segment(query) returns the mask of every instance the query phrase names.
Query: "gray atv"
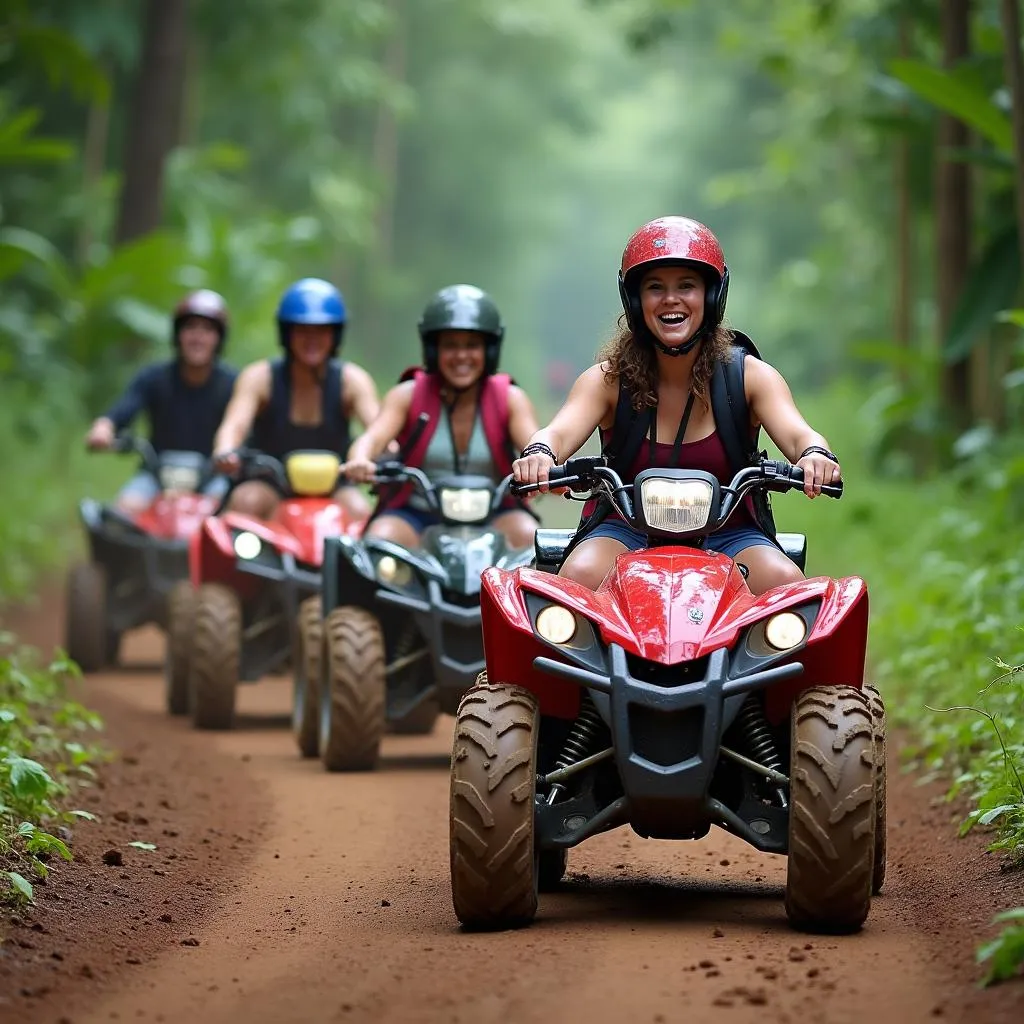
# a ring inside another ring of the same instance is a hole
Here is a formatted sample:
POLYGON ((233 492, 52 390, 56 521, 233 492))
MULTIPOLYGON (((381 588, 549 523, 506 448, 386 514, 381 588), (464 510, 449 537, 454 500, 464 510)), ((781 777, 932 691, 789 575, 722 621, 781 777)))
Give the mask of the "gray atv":
MULTIPOLYGON (((452 476, 432 482, 422 471, 393 462, 381 465, 376 483, 413 484, 441 521, 423 531, 420 548, 408 549, 378 538, 333 537, 325 539, 323 570, 323 638, 319 672, 319 753, 327 771, 372 770, 376 765, 382 736, 389 725, 394 732, 425 733, 431 731, 439 713, 455 714, 462 696, 484 667, 479 597, 481 573, 492 566, 510 569, 531 564, 532 549, 510 550, 502 533, 489 525, 508 494, 509 477, 496 486, 488 477, 452 476)), ((314 695, 296 689, 296 701, 308 701, 314 695)))

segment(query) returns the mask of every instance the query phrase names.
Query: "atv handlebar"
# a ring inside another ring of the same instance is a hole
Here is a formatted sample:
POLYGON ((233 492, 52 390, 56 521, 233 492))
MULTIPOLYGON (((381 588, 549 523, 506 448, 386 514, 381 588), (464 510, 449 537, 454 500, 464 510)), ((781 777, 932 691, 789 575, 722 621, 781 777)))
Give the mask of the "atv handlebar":
MULTIPOLYGON (((554 488, 567 488, 573 492, 602 491, 614 500, 626 518, 635 522, 633 486, 624 484, 618 474, 607 465, 604 456, 584 456, 570 459, 560 466, 553 466, 549 471, 548 486, 554 488)), ((721 504, 716 522, 708 524, 706 532, 710 533, 724 525, 742 499, 754 488, 780 492, 803 488, 804 472, 800 467, 787 462, 767 459, 740 470, 729 484, 720 488, 721 504)), ((539 491, 541 484, 512 484, 510 493, 519 496, 539 491)), ((844 489, 842 480, 838 484, 822 485, 821 493, 837 499, 841 497, 844 489)))
POLYGON ((117 453, 138 454, 142 459, 145 469, 154 475, 158 475, 160 459, 152 444, 148 439, 132 434, 123 433, 116 436, 109 450, 117 453))
MULTIPOLYGON (((376 475, 372 481, 374 485, 412 483, 435 513, 441 516, 440 490, 445 481, 434 482, 419 468, 410 466, 393 459, 386 459, 378 462, 376 475)), ((513 477, 509 475, 496 485, 491 485, 493 489, 489 515, 493 515, 500 507, 512 485, 513 477)), ((454 480, 459 478, 454 476, 448 479, 454 480)))

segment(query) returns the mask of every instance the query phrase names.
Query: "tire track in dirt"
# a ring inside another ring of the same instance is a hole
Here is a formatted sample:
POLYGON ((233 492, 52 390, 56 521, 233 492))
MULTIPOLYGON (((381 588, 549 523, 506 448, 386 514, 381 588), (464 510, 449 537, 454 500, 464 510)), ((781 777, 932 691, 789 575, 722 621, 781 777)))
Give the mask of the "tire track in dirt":
MULTIPOLYGON (((542 897, 539 921, 530 929, 496 934, 464 934, 456 927, 447 879, 447 767, 451 720, 445 719, 431 738, 388 737, 383 770, 373 774, 331 775, 297 757, 290 734, 261 728, 209 736, 210 743, 233 759, 249 755, 246 769, 270 812, 268 829, 238 891, 207 920, 196 947, 177 949, 76 1020, 235 1021, 365 1021, 542 1022, 559 1013, 571 1020, 746 1021, 859 1022, 866 1016, 893 1021, 1020 1019, 1024 989, 978 993, 950 967, 969 963, 974 934, 970 891, 950 921, 950 896, 964 878, 935 876, 944 867, 917 855, 935 840, 936 816, 913 817, 922 794, 905 780, 893 785, 891 879, 862 934, 841 939, 802 935, 788 929, 782 908, 785 860, 760 855, 720 831, 698 843, 650 843, 620 829, 571 852, 566 890, 542 897)), ((242 693, 242 727, 288 707, 287 683, 272 680, 242 693)), ((159 703, 159 687, 155 683, 120 695, 146 713, 159 703)))
MULTIPOLYGON (((1024 1015, 1024 984, 983 992, 974 988, 973 948, 994 910, 1024 898, 1021 877, 1001 877, 995 858, 978 857, 979 841, 953 842, 950 808, 933 804, 935 790, 917 786, 890 766, 890 873, 862 934, 840 938, 801 935, 788 929, 782 906, 785 860, 761 855, 719 831, 698 843, 649 842, 621 829, 590 841, 570 854, 568 883, 559 893, 542 895, 539 918, 530 929, 496 934, 465 934, 456 926, 448 882, 448 760, 452 720, 444 717, 432 737, 386 737, 381 772, 335 776, 298 757, 284 720, 289 706, 288 684, 280 679, 242 688, 236 732, 200 734, 162 715, 163 683, 157 675, 122 672, 89 678, 84 694, 112 711, 112 745, 165 744, 167 756, 145 766, 148 773, 186 796, 215 762, 223 799, 251 818, 246 848, 229 863, 238 873, 204 887, 186 927, 198 946, 162 940, 130 967, 115 958, 101 978, 63 974, 29 1007, 32 1020, 206 1022, 370 1021, 529 1024, 542 1021, 759 1022, 948 1021, 1018 1024, 1024 1015)), ((91 907, 96 920, 79 937, 90 953, 118 945, 115 933, 101 937, 104 911, 91 907)), ((210 811, 201 806, 181 842, 200 844, 210 811)), ((62 905, 67 943, 74 946, 76 906, 62 905)))

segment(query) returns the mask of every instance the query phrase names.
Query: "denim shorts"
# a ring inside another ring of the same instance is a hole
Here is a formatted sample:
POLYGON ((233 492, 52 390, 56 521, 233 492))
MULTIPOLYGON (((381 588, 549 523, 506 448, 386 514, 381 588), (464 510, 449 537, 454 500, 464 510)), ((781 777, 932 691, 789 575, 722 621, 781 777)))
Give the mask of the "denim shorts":
POLYGON ((393 516, 400 519, 406 523, 420 535, 427 527, 437 525, 441 519, 434 513, 409 506, 401 507, 388 509, 380 513, 378 519, 389 516, 393 516))
MULTIPOLYGON (((753 526, 725 527, 708 536, 704 547, 732 558, 748 547, 759 546, 777 547, 765 533, 753 526)), ((604 537, 612 539, 622 544, 630 551, 636 551, 649 547, 646 535, 637 530, 621 519, 609 517, 587 534, 586 539, 604 537)))

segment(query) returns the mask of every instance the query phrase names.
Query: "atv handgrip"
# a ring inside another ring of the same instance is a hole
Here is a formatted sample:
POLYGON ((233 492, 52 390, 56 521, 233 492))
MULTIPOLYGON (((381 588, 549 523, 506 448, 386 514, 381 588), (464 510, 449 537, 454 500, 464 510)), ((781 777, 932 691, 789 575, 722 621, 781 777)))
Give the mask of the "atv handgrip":
MULTIPOLYGON (((583 482, 587 487, 591 484, 577 473, 573 472, 567 473, 567 469, 572 470, 571 464, 556 466, 552 466, 549 470, 546 484, 550 487, 572 487, 583 482)), ((510 493, 516 496, 521 496, 539 491, 542 487, 542 483, 521 484, 513 481, 510 485, 510 493)))
MULTIPOLYGON (((767 460, 761 464, 766 474, 788 480, 795 487, 802 487, 804 483, 804 472, 801 467, 785 462, 767 460)), ((822 485, 821 494, 837 499, 841 498, 844 488, 843 480, 835 484, 822 485)))

